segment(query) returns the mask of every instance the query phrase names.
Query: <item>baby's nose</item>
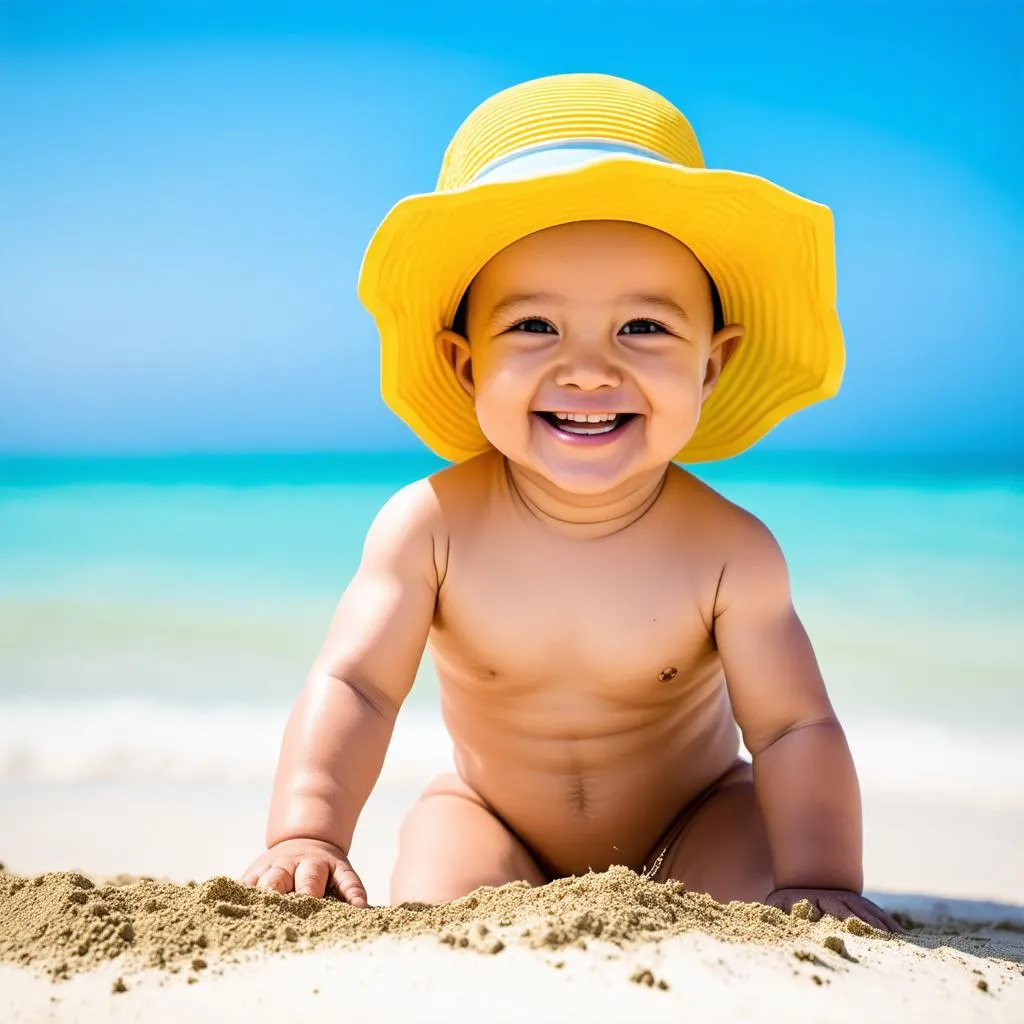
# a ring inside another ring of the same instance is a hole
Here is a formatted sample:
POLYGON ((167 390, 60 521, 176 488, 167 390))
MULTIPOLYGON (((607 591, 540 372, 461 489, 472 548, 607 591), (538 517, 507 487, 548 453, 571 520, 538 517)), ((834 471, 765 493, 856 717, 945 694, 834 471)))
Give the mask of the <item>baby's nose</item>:
POLYGON ((572 345, 565 348, 555 374, 555 380, 558 385, 564 387, 573 387, 583 390, 594 390, 607 387, 615 387, 621 384, 622 376, 615 362, 596 345, 572 345))

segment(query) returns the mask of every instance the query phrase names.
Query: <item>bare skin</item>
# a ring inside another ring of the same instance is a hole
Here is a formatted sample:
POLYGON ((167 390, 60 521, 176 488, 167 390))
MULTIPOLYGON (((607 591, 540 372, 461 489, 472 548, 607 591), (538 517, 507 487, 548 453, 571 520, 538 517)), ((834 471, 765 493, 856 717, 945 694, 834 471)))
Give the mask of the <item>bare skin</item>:
POLYGON ((281 891, 328 892, 365 907, 366 893, 347 857, 358 816, 377 779, 396 719, 426 645, 436 663, 444 718, 454 743, 456 772, 431 782, 403 822, 391 901, 439 902, 516 879, 540 885, 553 878, 621 864, 727 899, 761 900, 786 910, 803 897, 841 918, 855 914, 874 926, 895 931, 895 922, 862 895, 860 799, 855 770, 805 631, 792 605, 785 559, 765 526, 670 461, 696 429, 702 406, 744 334, 740 324, 714 330, 708 278, 696 257, 681 243, 648 227, 616 222, 584 222, 540 231, 501 251, 473 281, 466 337, 445 329, 437 341, 469 394, 493 451, 405 488, 383 507, 368 535, 360 568, 349 586, 285 731, 266 838, 268 848, 242 875, 243 882, 281 891), (608 423, 566 421, 566 414, 618 414, 608 423), (740 734, 754 763, 738 760, 740 734))

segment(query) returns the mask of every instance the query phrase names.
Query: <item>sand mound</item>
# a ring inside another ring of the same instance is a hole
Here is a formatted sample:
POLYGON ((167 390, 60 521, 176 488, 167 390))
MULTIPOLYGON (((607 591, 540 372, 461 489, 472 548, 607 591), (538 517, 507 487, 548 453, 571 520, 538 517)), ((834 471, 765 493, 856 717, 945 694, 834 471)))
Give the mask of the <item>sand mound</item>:
POLYGON ((436 936, 441 943, 497 954, 511 941, 551 950, 596 939, 618 944, 700 930, 728 940, 773 944, 804 938, 823 939, 843 930, 881 936, 860 921, 810 920, 808 915, 791 915, 757 904, 721 904, 678 883, 656 883, 623 867, 558 881, 533 889, 521 883, 482 889, 457 901, 435 906, 415 904, 359 910, 335 900, 254 890, 222 876, 186 886, 140 878, 99 886, 76 872, 59 872, 26 878, 0 872, 0 959, 46 970, 55 980, 121 956, 139 966, 202 970, 211 954, 234 959, 249 950, 303 949, 330 943, 367 941, 383 935, 436 936))

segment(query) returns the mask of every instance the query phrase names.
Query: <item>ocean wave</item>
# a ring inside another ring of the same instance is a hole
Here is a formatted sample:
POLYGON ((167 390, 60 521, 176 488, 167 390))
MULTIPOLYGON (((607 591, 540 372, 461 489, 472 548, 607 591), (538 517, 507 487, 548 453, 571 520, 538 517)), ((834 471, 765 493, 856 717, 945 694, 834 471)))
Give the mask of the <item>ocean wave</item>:
MULTIPOLYGON (((90 782, 116 780, 266 782, 273 777, 288 708, 234 705, 197 709, 133 700, 85 702, 0 702, 0 781, 90 782)), ((869 719, 845 722, 865 799, 894 797, 995 808, 1024 808, 1024 734, 975 731, 922 722, 869 719)), ((381 778, 390 781, 425 781, 451 764, 451 744, 437 710, 406 706, 399 718, 381 778)))
MULTIPOLYGON (((17 702, 0 704, 0 780, 52 781, 56 782, 136 780, 247 782, 272 779, 289 708, 233 705, 196 709, 131 700, 84 702, 17 702)), ((390 776, 419 773, 450 764, 450 744, 439 716, 406 709, 400 714, 385 767, 390 776)))

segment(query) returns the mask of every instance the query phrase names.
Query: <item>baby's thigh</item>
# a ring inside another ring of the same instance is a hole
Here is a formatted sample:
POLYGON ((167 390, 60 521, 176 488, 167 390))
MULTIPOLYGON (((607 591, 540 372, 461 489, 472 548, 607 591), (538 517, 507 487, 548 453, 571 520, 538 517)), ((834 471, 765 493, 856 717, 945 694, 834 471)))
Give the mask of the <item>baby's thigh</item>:
POLYGON ((672 879, 684 882, 691 891, 708 893, 721 903, 737 900, 762 902, 773 889, 771 854, 763 819, 755 798, 751 767, 745 763, 732 769, 692 806, 683 810, 661 851, 661 862, 653 877, 663 881, 672 879))
POLYGON ((459 898, 483 885, 498 886, 511 881, 525 881, 532 885, 542 885, 548 881, 525 846, 489 809, 482 799, 457 774, 444 774, 430 784, 405 818, 400 829, 398 858, 391 880, 391 904, 407 902, 436 903, 459 898))

